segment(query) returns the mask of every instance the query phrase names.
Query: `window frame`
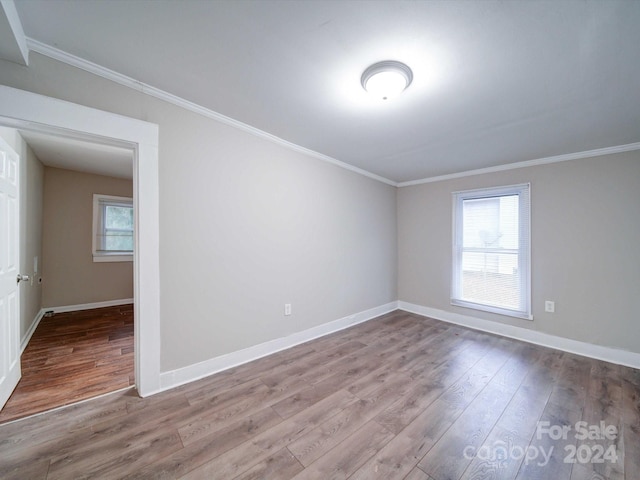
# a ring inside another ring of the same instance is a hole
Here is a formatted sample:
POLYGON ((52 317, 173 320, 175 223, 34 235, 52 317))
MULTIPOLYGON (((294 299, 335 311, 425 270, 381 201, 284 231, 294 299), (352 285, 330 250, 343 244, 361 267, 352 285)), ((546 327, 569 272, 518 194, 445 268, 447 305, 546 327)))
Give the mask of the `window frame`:
MULTIPOLYGON (((92 252, 93 262, 133 262, 134 251, 116 251, 110 252, 99 249, 100 242, 97 235, 104 232, 104 210, 108 205, 117 206, 130 206, 133 210, 133 198, 100 194, 93 194, 93 208, 92 231, 92 252)), ((132 226, 135 230, 135 218, 132 226)))
POLYGON ((451 305, 529 320, 533 320, 531 305, 531 187, 530 183, 507 186, 485 188, 453 192, 452 255, 451 305), (469 301, 462 298, 462 256, 464 252, 463 239, 463 216, 462 211, 463 201, 508 196, 518 195, 519 199, 518 204, 518 267, 520 274, 520 305, 517 310, 504 307, 469 301))

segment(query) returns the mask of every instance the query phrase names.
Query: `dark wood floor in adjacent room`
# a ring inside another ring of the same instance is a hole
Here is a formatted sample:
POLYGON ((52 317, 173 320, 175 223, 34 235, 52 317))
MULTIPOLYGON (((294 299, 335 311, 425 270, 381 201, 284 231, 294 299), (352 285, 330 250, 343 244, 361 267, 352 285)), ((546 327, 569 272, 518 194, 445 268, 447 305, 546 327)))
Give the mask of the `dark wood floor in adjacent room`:
POLYGON ((21 358, 22 378, 5 406, 0 413, 0 423, 76 402, 124 388, 134 384, 134 344, 133 305, 119 306, 57 314, 42 319, 21 358))
POLYGON ((53 412, 0 426, 0 479, 128 478, 251 479, 356 479, 360 480, 525 479, 567 480, 600 479, 638 480, 640 476, 640 371, 458 327, 399 311, 386 316, 145 399, 137 398, 133 390, 116 393, 53 412), (602 421, 616 428, 615 438, 579 442, 573 430, 566 439, 553 440, 548 434, 536 435, 538 421, 553 426, 571 426, 582 420, 593 426, 602 421), (617 454, 617 462, 566 464, 567 452, 583 443, 590 452, 598 445, 617 454), (517 452, 553 450, 545 466, 538 465, 542 458, 527 461, 517 452), (492 459, 487 453, 506 446, 507 455, 492 459))

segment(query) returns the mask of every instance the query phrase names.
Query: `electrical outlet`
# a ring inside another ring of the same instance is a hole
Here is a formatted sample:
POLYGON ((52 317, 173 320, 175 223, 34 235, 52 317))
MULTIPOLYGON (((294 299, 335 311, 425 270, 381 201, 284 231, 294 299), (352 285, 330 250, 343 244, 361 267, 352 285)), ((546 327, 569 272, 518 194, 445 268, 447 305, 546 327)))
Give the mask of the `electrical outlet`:
POLYGON ((555 311, 555 302, 553 301, 545 301, 545 312, 552 313, 556 312, 555 311))
POLYGON ((287 316, 291 315, 292 311, 292 309, 291 304, 285 304, 284 309, 284 315, 287 316))

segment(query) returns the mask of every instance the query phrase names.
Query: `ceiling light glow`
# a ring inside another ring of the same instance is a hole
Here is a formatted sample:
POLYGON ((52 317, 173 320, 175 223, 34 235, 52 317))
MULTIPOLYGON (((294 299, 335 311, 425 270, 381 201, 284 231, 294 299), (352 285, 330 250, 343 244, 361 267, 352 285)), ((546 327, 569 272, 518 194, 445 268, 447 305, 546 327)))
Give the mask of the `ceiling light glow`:
POLYGON ((400 62, 394 61, 383 61, 374 64, 367 68, 362 75, 361 79, 361 83, 364 89, 375 97, 384 100, 392 98, 400 94, 411 84, 413 77, 411 69, 406 65, 400 62))

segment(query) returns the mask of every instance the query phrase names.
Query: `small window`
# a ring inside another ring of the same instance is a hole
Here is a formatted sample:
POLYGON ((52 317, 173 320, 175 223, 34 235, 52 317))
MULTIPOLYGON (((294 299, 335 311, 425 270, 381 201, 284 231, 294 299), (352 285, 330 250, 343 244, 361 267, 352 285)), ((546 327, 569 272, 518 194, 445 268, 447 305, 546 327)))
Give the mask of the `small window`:
POLYGON ((452 304, 532 320, 530 302, 530 217, 529 184, 454 193, 453 246, 452 304))
POLYGON ((92 252, 94 262, 117 262, 133 260, 134 240, 134 227, 133 204, 132 198, 93 194, 93 243, 92 252))

